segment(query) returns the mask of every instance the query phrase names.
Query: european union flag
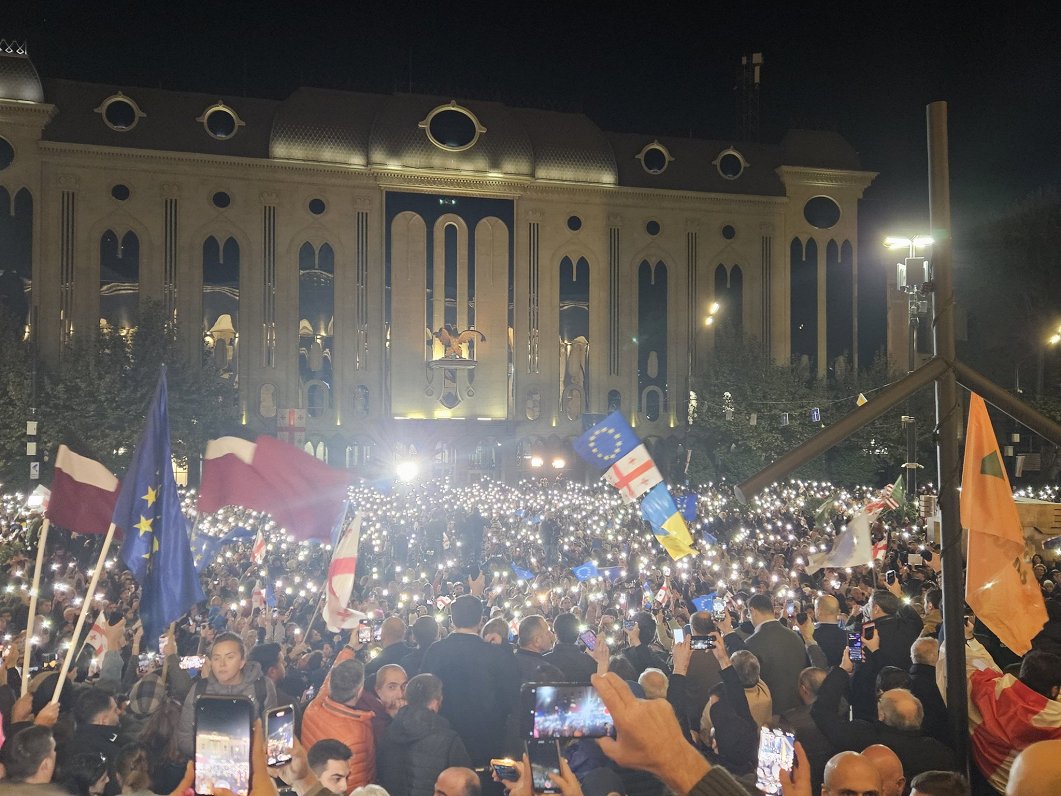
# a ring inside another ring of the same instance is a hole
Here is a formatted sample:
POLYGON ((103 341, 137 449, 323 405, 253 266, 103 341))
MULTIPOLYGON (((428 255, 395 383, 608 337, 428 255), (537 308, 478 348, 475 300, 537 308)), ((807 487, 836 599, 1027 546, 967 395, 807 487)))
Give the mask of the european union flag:
POLYGON ((598 574, 612 582, 616 581, 621 575, 621 567, 617 566, 600 569, 598 574))
POLYGON ((125 533, 120 557, 142 587, 140 611, 146 638, 157 638, 177 619, 195 604, 205 599, 195 567, 185 519, 181 511, 173 470, 168 418, 166 371, 164 365, 149 409, 144 431, 122 483, 112 520, 125 533))
POLYGON ((616 410, 573 442, 573 448, 582 459, 602 470, 608 468, 640 444, 640 440, 620 412, 616 410))
POLYGON ((692 598, 690 601, 693 604, 697 611, 708 612, 713 610, 713 603, 716 593, 712 591, 712 593, 692 598))
POLYGON ((221 537, 215 537, 205 533, 196 533, 193 528, 190 542, 196 571, 200 572, 211 564, 223 547, 234 542, 252 539, 256 537, 256 532, 242 526, 237 526, 221 537))
POLYGON ((599 577, 599 572, 597 567, 592 561, 588 561, 583 564, 571 569, 578 581, 584 581, 594 577, 599 577))
POLYGON ((535 576, 535 573, 529 570, 520 567, 513 563, 510 564, 511 569, 518 579, 523 580, 533 580, 535 576))

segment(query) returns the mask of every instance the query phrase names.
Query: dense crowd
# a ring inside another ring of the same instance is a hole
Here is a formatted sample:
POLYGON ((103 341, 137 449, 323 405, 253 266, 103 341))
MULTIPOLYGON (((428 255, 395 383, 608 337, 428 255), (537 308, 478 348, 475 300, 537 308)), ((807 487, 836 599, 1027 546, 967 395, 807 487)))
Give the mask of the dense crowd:
POLYGON ((1061 577, 1055 550, 1042 551, 1034 562, 1051 620, 1023 658, 1011 653, 972 615, 966 621, 974 779, 968 784, 955 749, 945 694, 941 647, 940 553, 913 503, 883 514, 872 529, 881 557, 873 566, 807 572, 808 557, 824 549, 875 490, 835 490, 827 484, 792 481, 742 506, 725 490, 706 487, 688 509, 699 555, 672 562, 630 505, 612 490, 541 479, 511 488, 493 482, 459 488, 440 482, 351 491, 351 506, 361 517, 356 596, 349 606, 366 616, 356 629, 329 632, 319 610, 332 547, 290 542, 264 518, 235 509, 192 520, 198 532, 220 538, 235 525, 265 529, 269 541, 263 561, 254 562, 250 540, 225 546, 199 573, 208 598, 160 639, 145 638, 138 620, 138 585, 112 555, 95 595, 96 640, 81 648, 55 706, 51 700, 71 637, 100 540, 53 529, 47 541, 26 696, 20 675, 39 518, 19 499, 5 498, 0 613, 7 684, 0 687, 4 740, 1 793, 183 794, 195 772, 247 792, 247 774, 196 753, 197 705, 209 697, 246 697, 257 715, 291 704, 296 742, 289 761, 276 759, 282 744, 257 725, 251 742, 250 793, 351 793, 367 796, 476 796, 485 790, 528 796, 535 790, 525 744, 563 735, 554 791, 565 796, 758 793, 765 775, 759 750, 763 727, 793 733, 797 743, 778 774, 785 794, 862 794, 1057 793, 1061 758, 1061 603, 1053 598, 1061 577), (602 732, 570 732, 577 709, 552 695, 533 729, 520 691, 528 684, 592 684, 591 724, 602 732))

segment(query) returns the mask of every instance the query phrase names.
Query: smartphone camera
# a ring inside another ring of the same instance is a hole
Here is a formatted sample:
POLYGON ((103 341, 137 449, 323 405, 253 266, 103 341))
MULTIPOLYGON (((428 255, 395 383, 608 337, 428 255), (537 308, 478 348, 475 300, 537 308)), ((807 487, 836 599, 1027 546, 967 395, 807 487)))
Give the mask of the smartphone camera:
POLYGON ((586 630, 579 635, 579 638, 590 652, 596 648, 597 639, 596 634, 591 630, 586 630))
POLYGON ((592 738, 607 737, 614 734, 614 724, 608 710, 600 696, 592 686, 579 684, 558 684, 552 685, 526 684, 521 691, 521 705, 525 719, 521 728, 526 737, 537 739, 576 738, 592 738))

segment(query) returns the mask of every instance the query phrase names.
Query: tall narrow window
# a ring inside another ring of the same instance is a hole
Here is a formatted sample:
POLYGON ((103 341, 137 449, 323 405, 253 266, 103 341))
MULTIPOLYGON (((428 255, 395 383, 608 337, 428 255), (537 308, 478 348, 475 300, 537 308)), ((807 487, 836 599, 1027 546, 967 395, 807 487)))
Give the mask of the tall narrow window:
POLYGON ((850 244, 845 242, 845 251, 848 256, 845 260, 836 241, 831 240, 826 247, 826 274, 827 312, 826 323, 828 367, 835 374, 845 374, 852 363, 854 327, 853 320, 853 287, 850 257, 850 244), (843 362, 838 364, 839 357, 845 358, 843 362))
POLYGON ((560 372, 562 389, 561 394, 561 409, 570 420, 577 420, 588 407, 588 390, 590 286, 590 265, 583 256, 573 263, 570 257, 565 256, 560 263, 559 276, 560 372))
POLYGON ((662 261, 653 265, 644 259, 638 268, 638 306, 637 329, 638 369, 638 408, 647 420, 655 422, 666 410, 667 370, 667 315, 668 311, 667 266, 662 261))
POLYGON ((0 305, 23 323, 28 324, 31 300, 33 199, 29 191, 24 188, 18 191, 12 200, 7 190, 0 186, 0 305))
POLYGON ((240 248, 238 242, 230 236, 222 243, 212 236, 204 240, 202 265, 203 281, 203 328, 205 342, 213 349, 216 363, 227 374, 237 374, 240 271, 240 248))
POLYGON ((307 398, 308 413, 315 417, 322 415, 331 404, 331 397, 334 330, 334 251, 328 242, 315 249, 310 242, 304 242, 300 248, 298 256, 299 272, 299 351, 300 377, 304 390, 308 387, 307 398))
POLYGON ((791 273, 790 282, 791 355, 797 362, 806 356, 812 371, 817 355, 817 270, 818 254, 816 241, 809 239, 805 247, 797 237, 791 241, 790 254, 791 273))
POLYGON ((112 230, 108 230, 100 237, 100 323, 114 330, 129 329, 135 324, 138 311, 139 285, 139 238, 131 231, 127 231, 120 237, 112 230))

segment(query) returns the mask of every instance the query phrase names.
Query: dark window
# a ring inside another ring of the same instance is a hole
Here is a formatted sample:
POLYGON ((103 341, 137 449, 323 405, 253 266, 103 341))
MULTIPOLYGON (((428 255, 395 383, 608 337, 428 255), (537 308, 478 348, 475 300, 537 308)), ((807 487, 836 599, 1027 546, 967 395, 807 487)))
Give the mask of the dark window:
POLYGON ((667 165, 667 157, 663 150, 657 147, 650 147, 644 154, 642 159, 645 170, 653 174, 658 174, 664 171, 667 165))
POLYGON ((827 229, 833 227, 839 221, 841 213, 840 208, 836 202, 829 197, 818 196, 808 200, 804 207, 804 216, 808 223, 819 229, 827 229))
POLYGON ((432 137, 440 146, 451 149, 461 149, 470 146, 475 139, 477 132, 475 122, 466 114, 456 109, 445 109, 434 115, 429 124, 429 131, 432 137))
POLYGON ((106 123, 113 129, 119 131, 125 131, 134 127, 137 121, 136 109, 131 102, 124 99, 114 99, 107 104, 103 112, 106 123))
POLYGON ((112 197, 120 201, 124 201, 128 199, 130 195, 130 189, 125 184, 117 184, 112 187, 111 192, 112 197))
POLYGON ((308 208, 311 213, 315 215, 320 215, 324 213, 326 209, 326 204, 321 198, 314 198, 309 201, 308 208))
POLYGON ((655 236, 659 234, 661 230, 661 227, 658 221, 654 220, 649 220, 646 224, 645 228, 647 233, 651 236, 655 236))
POLYGON ((609 413, 621 410, 621 395, 619 391, 614 389, 609 391, 607 398, 607 408, 609 413))
POLYGON ((567 225, 569 229, 574 232, 580 230, 582 225, 582 221, 580 217, 576 215, 571 215, 567 220, 567 225))
POLYGON ((735 179, 740 176, 744 167, 743 159, 735 153, 730 152, 721 156, 718 161, 718 169, 721 175, 728 179, 735 179))
POLYGON ((726 224, 722 228, 722 236, 727 240, 731 240, 736 237, 736 232, 735 228, 731 225, 726 224))
POLYGON ((224 140, 230 138, 235 134, 237 127, 237 123, 235 117, 229 110, 222 108, 215 108, 208 113, 205 120, 205 124, 208 131, 212 136, 220 140, 224 140))
POLYGON ((11 165, 14 159, 14 150, 11 144, 5 139, 0 136, 0 172, 11 165))
POLYGON ((213 206, 223 209, 228 207, 231 203, 231 196, 226 192, 220 191, 213 194, 212 199, 213 206))

